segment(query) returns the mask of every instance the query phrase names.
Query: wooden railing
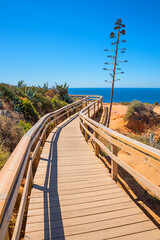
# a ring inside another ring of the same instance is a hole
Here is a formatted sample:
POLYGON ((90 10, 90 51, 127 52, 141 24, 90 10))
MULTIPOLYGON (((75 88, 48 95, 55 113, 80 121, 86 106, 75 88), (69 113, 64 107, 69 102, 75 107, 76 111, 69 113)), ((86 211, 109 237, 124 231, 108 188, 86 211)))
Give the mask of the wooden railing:
POLYGON ((160 150, 154 148, 146 145, 130 138, 118 133, 91 119, 95 114, 95 106, 101 102, 101 97, 93 103, 91 103, 86 107, 81 110, 79 114, 81 131, 83 132, 86 142, 90 136, 91 140, 92 139, 95 144, 95 155, 99 156, 99 149, 105 152, 111 159, 111 175, 112 179, 117 180, 117 173, 118 165, 124 169, 144 186, 148 189, 160 199, 160 188, 154 184, 131 167, 121 159, 118 155, 119 150, 123 150, 130 155, 144 160, 144 162, 148 163, 151 165, 156 165, 160 168, 160 150), (104 140, 109 143, 107 144, 104 143, 104 140), (110 148, 107 148, 107 145, 110 145, 110 148))
POLYGON ((32 170, 33 165, 36 167, 38 164, 40 157, 41 150, 46 140, 46 138, 51 131, 52 127, 55 127, 57 122, 58 121, 66 116, 67 117, 75 110, 80 108, 81 109, 89 103, 89 97, 85 96, 79 100, 60 109, 46 115, 39 120, 23 137, 0 172, 0 239, 9 239, 8 232, 8 225, 10 221, 17 198, 18 194, 22 181, 25 175, 25 183, 21 200, 19 208, 15 226, 13 234, 12 239, 16 240, 19 239, 24 212, 28 195, 32 186, 33 177, 32 170))

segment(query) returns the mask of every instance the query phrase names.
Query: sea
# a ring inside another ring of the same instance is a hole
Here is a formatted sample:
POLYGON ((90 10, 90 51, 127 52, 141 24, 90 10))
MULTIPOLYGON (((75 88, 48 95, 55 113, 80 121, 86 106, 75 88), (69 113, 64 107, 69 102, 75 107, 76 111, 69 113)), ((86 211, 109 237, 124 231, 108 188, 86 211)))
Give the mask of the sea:
MULTIPOLYGON (((143 102, 152 104, 156 102, 158 102, 160 105, 160 88, 114 88, 113 102, 119 103, 120 102, 130 102, 134 100, 138 100, 143 102)), ((103 102, 110 102, 111 90, 111 88, 69 88, 69 94, 85 95, 99 95, 103 96, 103 102)))

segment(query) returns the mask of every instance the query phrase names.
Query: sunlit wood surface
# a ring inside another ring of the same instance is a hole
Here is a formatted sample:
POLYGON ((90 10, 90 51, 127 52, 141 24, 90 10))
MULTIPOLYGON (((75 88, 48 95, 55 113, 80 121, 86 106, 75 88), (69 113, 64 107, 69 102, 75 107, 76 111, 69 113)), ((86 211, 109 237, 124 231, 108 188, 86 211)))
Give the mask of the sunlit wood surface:
POLYGON ((110 175, 102 162, 95 156, 94 152, 85 141, 84 137, 81 132, 79 126, 79 118, 75 114, 55 128, 50 134, 45 144, 34 180, 34 183, 30 199, 25 235, 25 239, 54 239, 85 240, 89 239, 94 240, 106 239, 123 240, 141 240, 160 239, 160 233, 158 229, 118 185, 111 179, 110 175))

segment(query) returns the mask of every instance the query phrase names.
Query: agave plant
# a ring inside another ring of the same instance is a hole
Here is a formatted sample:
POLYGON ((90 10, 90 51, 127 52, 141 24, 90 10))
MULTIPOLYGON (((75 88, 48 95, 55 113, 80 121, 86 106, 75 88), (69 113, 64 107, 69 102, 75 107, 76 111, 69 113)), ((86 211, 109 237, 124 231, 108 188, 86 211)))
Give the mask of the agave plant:
POLYGON ((48 82, 47 82, 45 83, 44 83, 42 88, 46 91, 49 89, 48 86, 48 82))
POLYGON ((154 132, 150 131, 150 143, 152 146, 155 142, 154 138, 155 132, 154 130, 154 132))
POLYGON ((65 81, 64 86, 63 84, 59 85, 56 83, 56 88, 58 92, 59 96, 59 98, 63 101, 67 101, 65 102, 69 103, 71 99, 70 98, 68 94, 68 89, 69 87, 65 81))
POLYGON ((25 88, 25 93, 28 97, 30 101, 33 101, 35 95, 37 90, 31 87, 27 88, 25 88))
POLYGON ((17 84, 17 88, 21 88, 26 87, 26 83, 25 85, 23 80, 19 80, 17 84))

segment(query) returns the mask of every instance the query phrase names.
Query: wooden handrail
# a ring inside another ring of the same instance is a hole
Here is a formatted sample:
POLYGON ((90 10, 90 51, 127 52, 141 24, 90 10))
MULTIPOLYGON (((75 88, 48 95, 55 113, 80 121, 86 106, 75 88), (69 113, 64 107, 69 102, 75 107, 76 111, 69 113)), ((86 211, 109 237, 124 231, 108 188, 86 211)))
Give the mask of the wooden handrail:
MULTIPOLYGON (((95 114, 95 104, 103 100, 99 97, 95 102, 91 103, 86 107, 81 110, 79 114, 81 130, 84 132, 85 140, 88 140, 89 135, 95 143, 95 155, 99 155, 99 147, 111 158, 111 177, 115 180, 117 180, 117 173, 118 165, 125 169, 129 173, 148 189, 158 197, 160 198, 160 188, 143 176, 117 156, 119 149, 121 149, 133 156, 135 156, 145 160, 147 162, 154 165, 157 164, 160 166, 160 150, 154 148, 144 144, 118 133, 91 119, 95 114), (99 137, 105 139, 111 146, 111 151, 106 147, 100 139, 99 137), (90 118, 88 112, 92 113, 90 118)), ((97 109, 96 112, 97 114, 97 109)))
POLYGON ((69 118, 69 113, 75 109, 80 108, 87 105, 89 97, 87 96, 79 100, 51 113, 47 114, 43 117, 24 135, 13 152, 8 160, 2 169, 0 173, 0 238, 3 239, 7 238, 8 234, 7 230, 8 226, 15 204, 23 177, 25 172, 26 176, 26 180, 23 193, 22 198, 20 205, 15 227, 12 239, 18 239, 20 233, 26 201, 28 194, 29 188, 32 184, 32 165, 36 163, 37 164, 40 157, 40 147, 43 141, 43 146, 46 139, 46 134, 49 129, 51 130, 51 123, 54 123, 65 115, 69 118))

